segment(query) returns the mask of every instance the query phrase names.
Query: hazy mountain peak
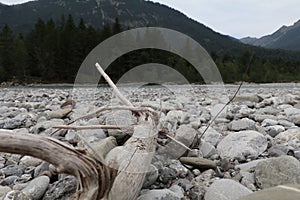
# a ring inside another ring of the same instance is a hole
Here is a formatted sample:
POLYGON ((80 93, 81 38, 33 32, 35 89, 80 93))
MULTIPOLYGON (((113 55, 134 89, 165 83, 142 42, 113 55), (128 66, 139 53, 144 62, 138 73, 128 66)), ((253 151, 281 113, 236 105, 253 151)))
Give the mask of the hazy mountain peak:
POLYGON ((283 25, 282 27, 272 34, 258 38, 252 38, 248 37, 240 39, 241 42, 247 44, 264 47, 267 48, 279 49, 292 50, 300 50, 300 36, 299 38, 300 32, 300 20, 299 20, 290 26, 283 25))

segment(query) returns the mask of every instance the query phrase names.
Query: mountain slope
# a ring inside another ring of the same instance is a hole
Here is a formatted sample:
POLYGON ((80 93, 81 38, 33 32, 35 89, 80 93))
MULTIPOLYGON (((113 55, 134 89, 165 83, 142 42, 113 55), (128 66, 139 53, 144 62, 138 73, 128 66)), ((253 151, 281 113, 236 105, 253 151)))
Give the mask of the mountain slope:
POLYGON ((243 47, 243 44, 227 36, 225 36, 215 32, 209 28, 191 19, 179 12, 164 5, 142 0, 40 0, 18 5, 10 6, 0 5, 0 29, 7 23, 14 31, 21 32, 26 32, 33 28, 34 24, 39 17, 45 20, 52 18, 55 20, 60 19, 62 15, 66 16, 71 13, 77 23, 81 16, 89 26, 99 27, 107 22, 110 23, 114 21, 116 16, 125 27, 133 27, 156 26, 173 29, 187 34, 199 42, 209 51, 219 51, 228 48, 239 48, 243 47))
POLYGON ((294 50, 299 51, 300 49, 300 20, 297 22, 293 24, 295 25, 289 26, 284 26, 279 29, 279 30, 270 35, 265 36, 258 39, 256 38, 251 38, 249 37, 241 39, 241 42, 252 45, 275 49, 294 50))

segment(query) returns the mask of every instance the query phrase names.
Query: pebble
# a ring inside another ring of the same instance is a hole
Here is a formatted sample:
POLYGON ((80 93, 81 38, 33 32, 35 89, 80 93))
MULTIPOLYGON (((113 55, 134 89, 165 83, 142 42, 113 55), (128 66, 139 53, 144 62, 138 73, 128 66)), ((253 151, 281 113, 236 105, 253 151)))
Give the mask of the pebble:
POLYGON ((180 200, 182 195, 179 196, 178 194, 169 189, 161 189, 159 190, 150 190, 141 195, 136 199, 139 200, 154 200, 152 199, 159 200, 171 199, 174 200, 180 200))
POLYGON ((208 158, 218 153, 217 152, 217 151, 215 147, 209 143, 207 142, 202 142, 200 145, 200 150, 204 158, 208 158))
POLYGON ((61 179, 49 185, 49 189, 48 189, 43 197, 43 200, 64 199, 69 199, 75 192, 77 188, 78 183, 75 177, 71 176, 66 176, 61 179))
MULTIPOLYGON (((176 130, 174 139, 185 145, 186 147, 190 147, 193 143, 194 142, 197 135, 197 133, 195 129, 190 126, 186 125, 182 125, 176 130)), ((176 158, 176 159, 184 155, 187 150, 186 148, 174 141, 170 141, 166 146, 164 149, 165 154, 170 158, 172 159, 176 158)))
POLYGON ((256 131, 242 131, 238 132, 235 132, 228 135, 218 144, 217 149, 222 159, 223 158, 242 160, 246 160, 247 158, 254 159, 255 159, 262 153, 267 149, 267 144, 268 146, 267 139, 263 135, 256 131))
POLYGON ((205 169, 216 169, 217 167, 216 163, 208 159, 201 158, 197 157, 182 157, 179 159, 181 163, 192 166, 195 168, 202 170, 205 169))
POLYGON ((41 161, 40 159, 29 156, 25 156, 20 160, 20 164, 26 166, 33 166, 35 167, 41 164, 42 163, 42 159, 41 161))
POLYGON ((158 170, 154 165, 151 165, 149 170, 146 175, 143 185, 143 188, 147 188, 151 186, 151 185, 155 183, 158 178, 159 175, 158 170))
POLYGON ((299 199, 300 195, 300 185, 292 184, 288 184, 290 185, 281 185, 274 187, 262 190, 240 198, 239 200, 284 200, 294 200, 299 199))
MULTIPOLYGON (((211 127, 210 126, 204 134, 203 135, 203 139, 202 137, 203 141, 204 141, 211 144, 211 145, 215 146, 221 141, 222 137, 221 133, 220 133, 211 127)), ((203 127, 199 129, 200 133, 203 133, 206 128, 207 127, 203 127)))
POLYGON ((10 187, 6 186, 0 186, 0 197, 1 197, 12 190, 10 187))
POLYGON ((262 188, 267 188, 283 184, 300 184, 300 173, 299 175, 300 167, 300 162, 295 158, 291 156, 281 156, 277 158, 270 158, 263 161, 257 164, 255 171, 255 177, 257 185, 261 187, 262 188))
POLYGON ((252 193, 252 191, 241 184, 235 181, 227 179, 221 179, 223 180, 218 180, 213 183, 208 189, 205 195, 205 200, 231 200, 237 200, 242 197, 248 195, 252 193))
POLYGON ((275 137, 280 133, 286 130, 285 129, 283 126, 279 125, 272 125, 274 126, 269 126, 265 128, 266 132, 272 137, 275 137))
POLYGON ((229 130, 235 131, 250 130, 254 130, 255 128, 255 122, 253 120, 246 118, 244 118, 239 120, 233 121, 228 125, 229 130))
POLYGON ((0 174, 1 174, 6 177, 12 176, 16 176, 20 177, 24 172, 26 168, 25 166, 21 165, 10 165, 4 168, 0 169, 0 174))
POLYGON ((35 200, 39 200, 44 194, 45 193, 48 186, 50 182, 50 180, 48 176, 40 176, 30 181, 30 183, 21 191, 28 196, 30 199, 35 200))

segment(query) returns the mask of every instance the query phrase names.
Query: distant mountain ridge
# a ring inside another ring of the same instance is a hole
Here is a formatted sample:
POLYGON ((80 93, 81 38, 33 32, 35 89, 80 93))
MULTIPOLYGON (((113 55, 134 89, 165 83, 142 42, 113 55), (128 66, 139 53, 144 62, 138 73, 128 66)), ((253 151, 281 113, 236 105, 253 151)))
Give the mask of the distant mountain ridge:
POLYGON ((277 49, 291 50, 300 51, 300 20, 290 26, 283 26, 278 30, 272 34, 259 38, 253 38, 249 37, 243 38, 240 41, 246 44, 247 44, 264 47, 266 48, 277 49))
POLYGON ((0 5, 0 28, 7 24, 15 31, 22 32, 31 30, 34 26, 34 24, 39 17, 44 20, 52 18, 57 21, 63 15, 73 14, 72 15, 77 23, 82 16, 87 25, 91 25, 98 28, 106 23, 113 23, 117 16, 124 27, 136 27, 155 26, 168 28, 182 32, 192 37, 196 40, 209 51, 218 51, 230 48, 243 48, 244 45, 238 41, 228 36, 223 35, 216 32, 202 24, 195 21, 189 18, 180 12, 164 5, 143 0, 39 0, 11 6, 4 5, 0 5))

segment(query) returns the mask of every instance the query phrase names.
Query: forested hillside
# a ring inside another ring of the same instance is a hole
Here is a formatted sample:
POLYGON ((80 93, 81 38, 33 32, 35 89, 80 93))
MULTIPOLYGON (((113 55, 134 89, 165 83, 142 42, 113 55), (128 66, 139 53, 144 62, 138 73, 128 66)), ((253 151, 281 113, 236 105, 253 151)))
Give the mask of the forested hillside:
MULTIPOLYGON (((25 35, 19 34, 15 34, 8 25, 4 26, 0 34, 0 82, 7 81, 12 81, 16 83, 30 83, 34 82, 49 83, 72 83, 81 64, 88 53, 99 43, 109 37, 125 29, 120 24, 118 18, 111 24, 106 24, 101 28, 95 28, 91 26, 86 26, 83 18, 76 24, 71 15, 63 17, 56 23, 52 19, 45 21, 38 19, 33 29, 25 35)), ((300 80, 300 64, 299 60, 293 58, 293 54, 274 50, 272 56, 263 54, 266 50, 256 51, 251 62, 251 67, 247 74, 244 74, 247 66, 253 53, 252 47, 241 52, 236 52, 229 50, 222 53, 211 51, 211 55, 219 68, 225 82, 235 82, 243 79, 250 82, 271 82, 294 81, 300 80)), ((202 82, 201 78, 195 71, 192 66, 179 56, 159 50, 149 49, 142 50, 131 52, 117 59, 108 69, 108 72, 115 81, 123 74, 130 69, 141 64, 150 63, 160 63, 165 64, 174 68, 183 74, 192 82, 202 82)))

